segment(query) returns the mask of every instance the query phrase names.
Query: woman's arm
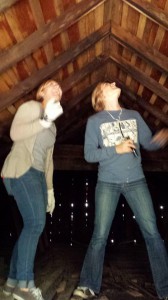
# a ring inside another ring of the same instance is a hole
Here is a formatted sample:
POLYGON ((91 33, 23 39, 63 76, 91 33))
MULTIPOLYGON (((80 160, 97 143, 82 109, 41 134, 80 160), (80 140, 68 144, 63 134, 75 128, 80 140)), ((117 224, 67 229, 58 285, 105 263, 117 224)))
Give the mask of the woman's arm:
POLYGON ((85 136, 84 149, 84 156, 86 161, 89 162, 96 163, 109 158, 116 154, 116 150, 115 147, 108 147, 100 148, 99 146, 98 139, 98 135, 99 133, 95 123, 96 122, 91 119, 89 119, 86 126, 85 136))
POLYGON ((146 123, 138 112, 137 113, 138 131, 139 138, 139 142, 142 147, 147 150, 152 151, 157 150, 161 147, 159 142, 154 140, 153 137, 152 132, 146 123))
POLYGON ((153 136, 152 142, 155 142, 159 144, 161 146, 159 147, 164 147, 167 143, 168 145, 168 129, 166 128, 164 128, 161 130, 153 136))
POLYGON ((44 130, 44 128, 40 123, 39 121, 41 116, 41 108, 40 103, 37 102, 32 100, 21 105, 16 113, 11 126, 10 132, 10 136, 13 141, 17 141, 28 138, 43 130, 44 130))

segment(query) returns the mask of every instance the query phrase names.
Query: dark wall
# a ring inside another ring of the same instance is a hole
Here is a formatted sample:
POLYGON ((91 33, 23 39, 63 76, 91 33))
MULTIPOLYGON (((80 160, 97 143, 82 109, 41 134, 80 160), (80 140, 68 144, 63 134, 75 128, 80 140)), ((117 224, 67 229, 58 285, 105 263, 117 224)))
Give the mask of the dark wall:
MULTIPOLYGON (((45 231, 43 235, 46 245, 60 242, 67 243, 72 245, 78 243, 87 245, 90 239, 93 230, 94 212, 94 192, 97 178, 97 174, 94 172, 68 172, 58 171, 54 173, 54 184, 56 203, 56 208, 52 217, 48 213, 45 231)), ((0 180, 0 231, 0 251, 8 253, 12 247, 19 234, 22 227, 22 220, 13 197, 8 196, 2 181, 0 180)), ((129 243, 133 243, 136 239, 137 243, 142 243, 142 237, 133 215, 124 198, 121 196, 109 238, 108 245, 112 245, 112 239, 117 244, 126 242, 129 243)), ((147 180, 152 197, 157 217, 158 226, 162 236, 167 242, 168 238, 168 201, 167 193, 168 173, 146 173, 147 180)))

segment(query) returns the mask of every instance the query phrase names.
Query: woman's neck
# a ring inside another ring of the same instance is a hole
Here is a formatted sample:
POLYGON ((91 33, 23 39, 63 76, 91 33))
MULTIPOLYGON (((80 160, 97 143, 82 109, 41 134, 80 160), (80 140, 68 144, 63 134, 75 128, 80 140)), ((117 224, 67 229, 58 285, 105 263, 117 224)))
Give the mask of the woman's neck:
POLYGON ((122 109, 120 105, 119 104, 115 105, 110 105, 112 104, 108 105, 105 105, 105 106, 104 110, 113 111, 121 110, 122 109))

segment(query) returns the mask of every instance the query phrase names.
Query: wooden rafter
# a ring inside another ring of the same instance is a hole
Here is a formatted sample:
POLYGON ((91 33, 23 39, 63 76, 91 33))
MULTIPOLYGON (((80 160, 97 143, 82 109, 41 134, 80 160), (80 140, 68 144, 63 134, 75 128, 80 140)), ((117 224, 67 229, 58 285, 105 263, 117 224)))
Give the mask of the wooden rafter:
POLYGON ((113 23, 112 27, 112 31, 110 37, 123 46, 126 47, 136 54, 149 63, 154 67, 162 72, 168 73, 168 59, 161 53, 159 51, 148 45, 142 44, 142 41, 125 30, 118 26, 117 26, 113 23))
MULTIPOLYGON (((50 63, 42 69, 41 69, 17 85, 11 90, 0 95, 0 110, 4 109, 6 107, 27 94, 37 87, 41 82, 47 79, 53 75, 55 73, 62 67, 69 62, 75 59, 78 55, 92 46, 97 42, 105 37, 109 34, 110 23, 107 23, 101 28, 84 39, 73 46, 62 54, 61 54, 50 63)), ((71 81, 70 79, 69 82, 71 81)), ((64 87, 67 88, 69 87, 64 87)))
MULTIPOLYGON (((129 99, 128 103, 127 100, 123 99, 122 100, 129 106, 130 106, 130 102, 136 102, 136 104, 137 104, 146 111, 148 112, 157 119, 158 119, 166 126, 168 126, 168 119, 167 114, 164 113, 158 108, 146 101, 141 97, 139 95, 135 94, 124 84, 118 79, 109 77, 107 75, 107 80, 111 81, 115 81, 117 84, 117 85, 121 87, 122 93, 123 94, 129 99)), ((111 61, 110 64, 112 63, 111 61)))
POLYGON ((167 31, 168 25, 168 14, 163 11, 163 10, 156 7, 150 3, 146 1, 138 0, 121 0, 138 11, 142 14, 144 14, 153 21, 161 26, 163 26, 167 31))
POLYGON ((141 97, 137 95, 136 95, 129 90, 128 87, 127 87, 120 82, 120 85, 122 89, 122 93, 130 100, 133 102, 135 102, 146 111, 152 115, 157 119, 158 119, 164 124, 167 126, 168 126, 168 116, 165 114, 160 110, 152 105, 148 102, 146 101, 141 97))
POLYGON ((13 46, 12 48, 6 49, 0 53, 0 62, 1 60, 0 69, 0 73, 8 69, 26 57, 30 55, 37 49, 43 46, 53 38, 65 30, 79 20, 83 16, 88 13, 99 5, 107 0, 92 0, 88 1, 86 0, 72 6, 63 14, 59 17, 52 21, 40 27, 40 29, 36 31, 26 38, 21 42, 13 46))
POLYGON ((110 56, 111 61, 114 63, 122 70, 133 77, 136 81, 141 83, 142 85, 146 87, 158 96, 162 98, 167 104, 168 102, 168 97, 167 99, 168 89, 163 86, 156 81, 150 77, 145 76, 145 75, 142 71, 138 70, 135 66, 132 66, 130 62, 126 61, 125 59, 121 57, 117 58, 113 56, 110 56))
POLYGON ((0 3, 0 12, 3 12, 10 7, 16 3, 20 1, 21 0, 1 0, 0 3))

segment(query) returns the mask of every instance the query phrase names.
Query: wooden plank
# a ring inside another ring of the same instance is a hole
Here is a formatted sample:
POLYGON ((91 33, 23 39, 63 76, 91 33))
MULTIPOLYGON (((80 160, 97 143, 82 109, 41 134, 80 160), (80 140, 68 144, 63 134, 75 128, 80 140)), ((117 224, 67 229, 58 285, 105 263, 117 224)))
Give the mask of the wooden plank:
POLYGON ((120 27, 116 26, 116 24, 113 24, 112 31, 110 37, 116 41, 121 45, 125 47, 128 47, 132 52, 137 54, 146 61, 156 68, 162 72, 168 72, 168 61, 164 55, 158 51, 153 47, 146 45, 138 38, 131 34, 127 31, 120 27))
POLYGON ((64 92, 67 91, 79 81, 83 79, 83 78, 96 70, 101 67, 106 63, 107 59, 108 58, 100 57, 102 56, 96 58, 87 65, 80 70, 76 72, 62 82, 61 86, 62 86, 64 92))
MULTIPOLYGON (((59 56, 46 66, 40 70, 33 74, 28 78, 21 82, 17 85, 11 90, 1 94, 0 97, 0 110, 1 110, 15 102, 18 99, 24 96, 30 92, 35 88, 43 81, 47 79, 57 72, 58 70, 69 62, 71 61, 81 53, 86 50, 93 45, 98 41, 102 39, 107 35, 109 34, 110 23, 107 23, 107 24, 83 40, 66 51, 62 54, 59 55, 59 56)), ((69 85, 70 83, 71 79, 70 81, 69 79, 69 85)))
MULTIPOLYGON (((114 3, 114 0, 108 0, 104 5, 104 20, 112 22, 111 21, 111 19, 113 15, 113 11, 112 11, 114 3)), ((105 40, 104 45, 104 52, 108 54, 109 52, 109 38, 105 40)))
POLYGON ((148 1, 136 0, 122 0, 123 2, 132 7, 138 11, 142 14, 144 14, 153 21, 162 26, 167 30, 168 26, 168 14, 158 7, 153 5, 149 2, 148 1))
POLYGON ((111 2, 112 6, 111 11, 111 26, 113 26, 113 22, 114 22, 118 25, 120 26, 122 21, 122 17, 123 5, 123 1, 121 0, 111 0, 112 4, 111 2))
POLYGON ((70 120, 64 121, 65 126, 58 128, 58 131, 57 140, 59 143, 63 143, 70 139, 73 134, 77 135, 77 132, 81 132, 81 128, 83 128, 86 124, 88 117, 94 112, 90 109, 91 104, 90 97, 87 99, 85 99, 84 105, 80 104, 80 108, 78 110, 74 110, 72 115, 72 112, 71 114, 71 118, 68 119, 70 120), (80 119, 79 117, 80 114, 80 119))
POLYGON ((156 107, 152 105, 148 102, 146 101, 141 97, 132 93, 129 89, 120 82, 121 90, 122 88, 122 93, 127 96, 127 98, 134 102, 135 102, 141 107, 156 118, 157 119, 158 119, 162 122, 167 126, 168 126, 168 115, 165 113, 164 113, 156 107))
MULTIPOLYGON (((72 128, 73 124, 77 125, 77 127, 83 126, 87 117, 88 117, 88 111, 89 111, 93 112, 91 108, 91 94, 98 82, 96 81, 84 90, 85 91, 81 90, 79 94, 74 98, 72 100, 65 104, 65 113, 60 117, 56 123, 58 128, 58 139, 64 137, 66 141, 67 134, 70 135, 69 131, 70 129, 72 133, 73 132, 72 128), (79 114, 76 108, 78 108, 79 106, 80 112, 80 119, 84 118, 84 123, 80 124, 79 119, 79 114)), ((99 75, 99 82, 104 80, 104 73, 106 72, 102 72, 100 71, 106 68, 106 62, 103 63, 105 64, 96 64, 96 66, 91 63, 89 67, 93 69, 92 70, 87 68, 88 69, 83 72, 89 73, 87 74, 94 72, 96 69, 96 71, 99 75)), ((77 74, 77 78, 82 75, 77 74)), ((65 82, 65 86, 70 85, 65 82)))
POLYGON ((131 65, 131 63, 120 57, 118 58, 110 56, 111 61, 117 64, 118 67, 125 72, 130 74, 130 75, 144 86, 163 99, 164 101, 168 103, 167 92, 168 94, 168 89, 163 86, 153 79, 146 76, 145 76, 144 72, 141 71, 136 68, 136 67, 131 65))
MULTIPOLYGON (((45 26, 45 22, 44 17, 41 6, 39 1, 33 1, 29 0, 29 2, 33 16, 34 19, 37 27, 37 29, 39 29, 43 26, 45 26)), ((53 59, 54 55, 52 44, 52 43, 50 40, 48 43, 44 45, 44 49, 46 56, 48 62, 49 62, 53 59)))
MULTIPOLYGON (((91 100, 89 92, 91 93, 96 85, 97 83, 98 82, 94 82, 90 87, 83 92, 81 90, 81 94, 74 99, 72 101, 71 106, 70 104, 68 109, 65 105, 65 114, 56 122, 58 129, 57 141, 62 142, 63 142, 70 138, 73 133, 77 131, 80 132, 81 128, 86 124, 86 121, 89 115, 93 113, 93 111, 91 105, 91 100), (80 107, 77 103, 79 104, 79 100, 80 102, 80 107), (79 114, 80 116, 80 121, 79 118, 79 114), (79 98, 78 100, 76 99, 79 98)), ((101 70, 105 68, 106 65, 106 61, 100 63, 96 61, 93 63, 91 63, 89 69, 88 66, 87 66, 83 68, 82 76, 85 74, 89 74, 95 71, 95 69, 98 74, 100 74, 99 78, 99 82, 104 80, 104 72, 101 76, 101 70)), ((81 74, 74 74, 74 78, 72 80, 75 84, 76 86, 76 82, 80 77, 81 79, 81 74)), ((65 82, 65 86, 69 85, 69 84, 65 82)))
MULTIPOLYGON (((73 110, 75 107, 76 106, 92 93, 92 92, 96 85, 96 83, 94 83, 87 87, 83 90, 81 90, 79 94, 72 99, 66 102, 65 107, 66 110, 64 114, 58 119, 58 123, 56 124, 62 123, 63 118, 64 120, 69 117, 70 110, 73 110)), ((65 85, 66 87, 66 83, 65 81, 65 85)), ((100 68, 102 66, 101 64, 100 68)), ((66 82, 66 79, 65 80, 66 82)), ((63 104, 64 106, 64 103, 63 104)))
POLYGON ((123 28, 128 28, 126 27, 127 23, 128 11, 128 4, 127 6, 124 2, 123 4, 122 12, 121 25, 123 28))
POLYGON ((0 12, 2 13, 3 12, 10 7, 16 3, 20 1, 18 0, 1 0, 0 3, 0 12))
POLYGON ((54 20, 41 27, 40 29, 34 32, 23 41, 17 44, 11 48, 0 53, 0 62, 1 60, 0 69, 1 73, 23 59, 37 49, 41 47, 46 43, 69 27, 76 22, 82 17, 101 4, 107 0, 92 0, 88 1, 86 0, 72 6, 63 14, 54 20))
MULTIPOLYGON (((107 80, 116 82, 118 86, 120 86, 122 91, 121 96, 122 97, 122 94, 126 96, 126 99, 122 98, 122 101, 129 107, 130 107, 131 100, 133 102, 135 102, 146 111, 148 112, 157 119, 158 119, 164 124, 167 126, 168 126, 168 119, 167 114, 167 110, 165 107, 165 112, 161 111, 159 108, 155 107, 138 95, 133 93, 129 88, 128 86, 127 86, 122 82, 118 79, 114 78, 110 75, 107 79, 107 80)), ((167 108, 167 105, 166 106, 167 108)))

